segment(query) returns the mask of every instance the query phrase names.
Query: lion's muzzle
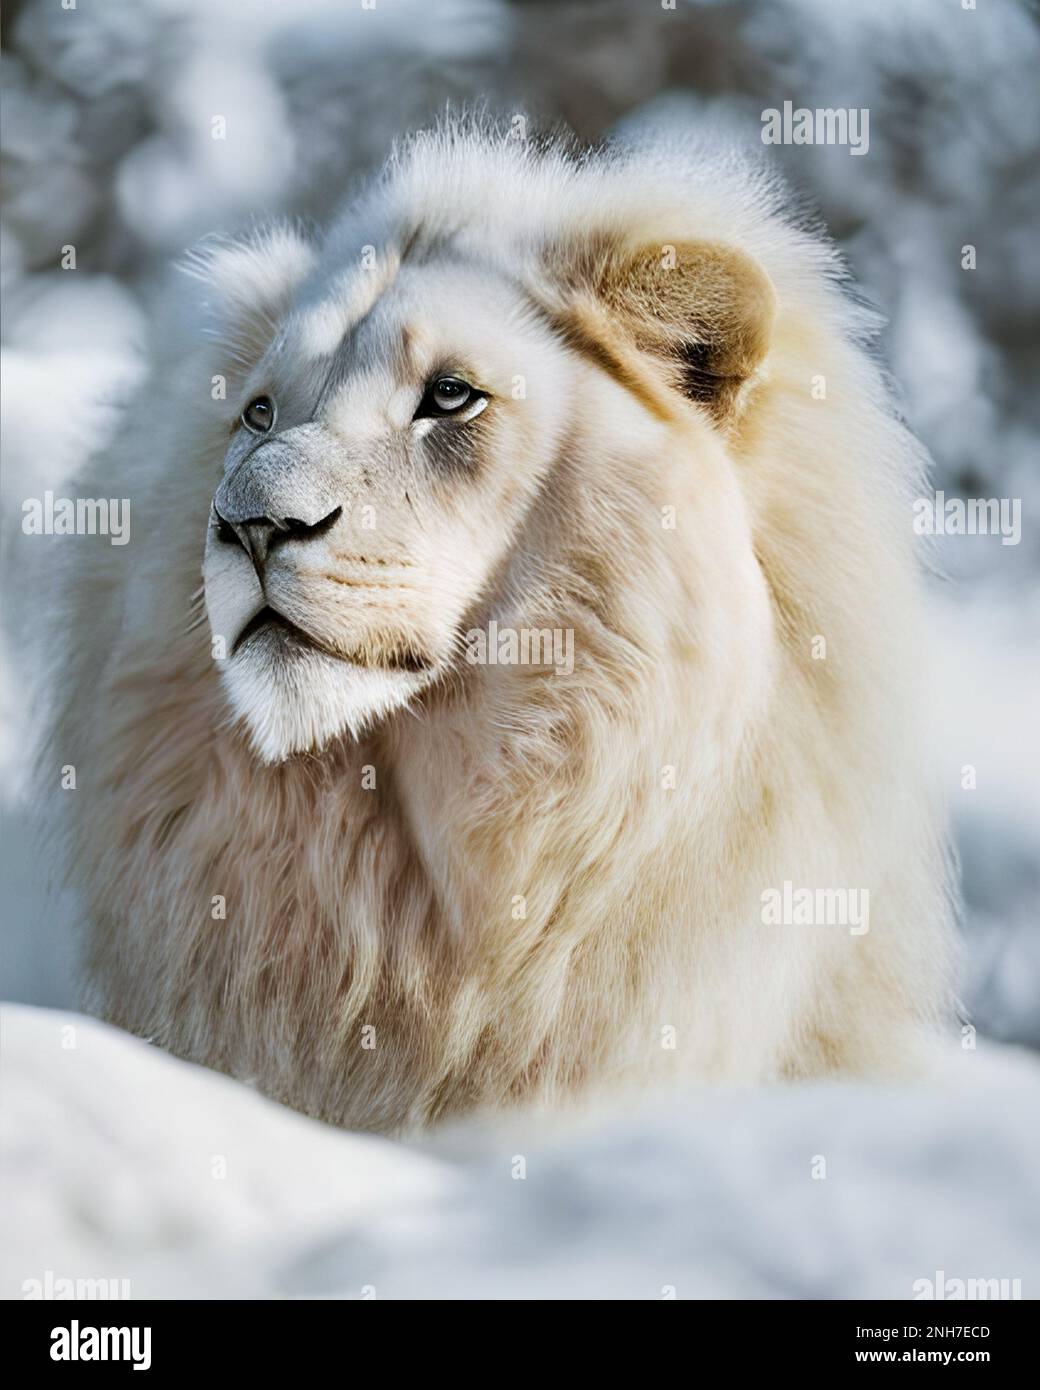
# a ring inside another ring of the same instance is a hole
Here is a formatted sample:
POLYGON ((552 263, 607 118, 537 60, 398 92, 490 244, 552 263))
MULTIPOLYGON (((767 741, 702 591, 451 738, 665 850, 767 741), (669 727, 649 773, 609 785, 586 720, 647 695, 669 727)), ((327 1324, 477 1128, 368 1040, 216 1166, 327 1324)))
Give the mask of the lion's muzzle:
POLYGON ((343 512, 326 457, 332 442, 320 426, 309 424, 288 431, 261 444, 236 463, 219 486, 213 503, 218 521, 223 524, 221 540, 237 540, 247 552, 262 584, 268 555, 281 541, 318 539, 333 527, 343 512))

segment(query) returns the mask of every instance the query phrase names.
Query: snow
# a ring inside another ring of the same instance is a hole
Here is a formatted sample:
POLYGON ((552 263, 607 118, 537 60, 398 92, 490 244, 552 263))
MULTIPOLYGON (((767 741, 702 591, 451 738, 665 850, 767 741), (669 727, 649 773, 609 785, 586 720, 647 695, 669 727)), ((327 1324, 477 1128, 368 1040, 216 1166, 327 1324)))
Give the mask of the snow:
POLYGON ((283 1109, 236 1082, 188 1064, 85 1016, 7 1005, 2 1010, 4 1113, 2 1128, 6 1191, 10 1197, 2 1294, 17 1297, 22 1281, 51 1270, 61 1277, 131 1277, 134 1296, 212 1297, 236 1291, 229 1281, 239 1280, 243 1297, 276 1282, 283 1248, 321 1244, 331 1215, 349 1225, 390 1205, 426 1201, 445 1183, 438 1163, 375 1139, 341 1133, 283 1109))
POLYGON ((336 1131, 287 1111, 233 1081, 169 1057, 137 1039, 76 1014, 9 1005, 2 1010, 4 1115, 2 1129, 6 1239, 0 1274, 0 1297, 23 1297, 22 1281, 47 1277, 130 1279, 130 1297, 537 1298, 775 1298, 912 1298, 915 1281, 934 1277, 1019 1279, 1026 1299, 1040 1290, 1040 1207, 1035 1157, 1040 1138, 1040 1062, 1010 1048, 956 1052, 939 1084, 887 1088, 831 1083, 752 1091, 698 1091, 651 1097, 629 1111, 549 1123, 524 1114, 465 1125, 418 1146, 336 1131))

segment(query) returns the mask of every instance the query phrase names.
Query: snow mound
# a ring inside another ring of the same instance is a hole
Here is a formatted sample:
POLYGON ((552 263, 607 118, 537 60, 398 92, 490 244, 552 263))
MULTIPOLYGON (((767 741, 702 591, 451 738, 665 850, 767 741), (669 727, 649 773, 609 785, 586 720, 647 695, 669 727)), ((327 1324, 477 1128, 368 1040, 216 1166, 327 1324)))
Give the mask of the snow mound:
POLYGON ((168 1057, 147 1044, 81 1015, 10 1005, 3 1010, 4 1153, 7 1239, 0 1276, 0 1294, 22 1299, 27 1279, 128 1278, 131 1297, 545 1298, 913 1298, 915 1282, 945 1277, 1019 1280, 1025 1299, 1040 1290, 1040 1214, 1035 1157, 1040 1136, 1040 1066, 1025 1054, 996 1047, 951 1056, 948 1074, 929 1086, 880 1087, 832 1083, 753 1091, 699 1091, 653 1098, 640 1108, 551 1124, 525 1115, 458 1127, 420 1147, 329 1129, 271 1103, 242 1084, 168 1057))

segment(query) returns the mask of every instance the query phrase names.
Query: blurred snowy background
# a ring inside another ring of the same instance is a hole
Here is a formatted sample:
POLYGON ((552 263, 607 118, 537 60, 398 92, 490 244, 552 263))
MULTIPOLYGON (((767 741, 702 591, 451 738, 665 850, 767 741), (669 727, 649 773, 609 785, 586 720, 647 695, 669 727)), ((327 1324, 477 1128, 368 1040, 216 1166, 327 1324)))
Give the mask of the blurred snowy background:
POLYGON ((1040 316, 1040 37, 1035 12, 1013 0, 881 0, 772 0, 768 3, 637 0, 375 0, 145 0, 9 0, 3 58, 2 358, 4 655, 0 733, 6 917, 2 992, 7 999, 65 1007, 75 1005, 75 903, 50 888, 24 755, 32 717, 22 655, 31 589, 30 541, 19 533, 21 500, 61 484, 114 427, 120 394, 139 374, 142 333, 170 261, 198 236, 282 211, 322 220, 356 180, 381 162, 394 136, 452 107, 479 102, 550 126, 560 121, 587 139, 653 122, 704 127, 761 151, 761 111, 772 106, 869 107, 870 152, 860 158, 837 146, 777 146, 772 156, 837 237, 865 294, 890 321, 883 342, 909 421, 935 455, 935 485, 951 496, 1022 499, 1021 543, 1005 547, 998 536, 948 537, 939 550, 944 575, 932 583, 933 626, 939 646, 931 696, 963 867, 968 951, 963 998, 981 1033, 1040 1047, 1040 779, 1037 775, 1040 607, 1038 320, 1040 316), (63 246, 76 246, 76 273, 59 269, 63 246), (963 246, 976 247, 976 269, 962 269, 963 246), (211 119, 225 117, 226 140, 213 140, 211 119), (962 789, 964 766, 976 768, 977 788, 962 789))

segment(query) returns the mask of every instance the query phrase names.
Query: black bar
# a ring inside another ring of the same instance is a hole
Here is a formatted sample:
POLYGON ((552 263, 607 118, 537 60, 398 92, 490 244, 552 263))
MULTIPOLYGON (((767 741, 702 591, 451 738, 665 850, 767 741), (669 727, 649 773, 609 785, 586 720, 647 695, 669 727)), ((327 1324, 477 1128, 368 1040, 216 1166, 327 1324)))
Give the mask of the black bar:
MULTIPOLYGON (((31 1378, 48 1371, 67 1379, 98 1371, 141 1379, 255 1370, 266 1379, 281 1372, 331 1371, 353 1381, 378 1354, 383 1363, 375 1374, 399 1376, 413 1354, 421 1372, 446 1374, 452 1358, 462 1379, 498 1379, 485 1359, 478 1376, 449 1308, 439 1309, 435 1338, 422 1334, 427 1315, 414 1303, 356 1307, 336 1301, 232 1302, 110 1301, 7 1304, 5 1359, 22 1365, 31 1378), (103 1347, 124 1353, 122 1360, 86 1360, 84 1354, 103 1347), (116 1337, 91 1333, 103 1329, 126 1329, 116 1337), (77 1359, 55 1359, 51 1352, 70 1354, 75 1345, 77 1359), (134 1358, 148 1366, 134 1372, 134 1358)), ((627 1333, 648 1331, 653 1340, 643 1367, 661 1363, 668 1334, 681 1334, 690 1371, 718 1364, 736 1372, 758 1369, 795 1374, 805 1368, 835 1369, 862 1368, 866 1375, 892 1365, 987 1366, 1009 1371, 1035 1363, 1035 1302, 702 1302, 655 1314, 652 1324, 633 1323, 620 1334, 633 1352, 627 1333)), ((532 1374, 546 1371, 548 1349, 537 1328, 559 1316, 541 1306, 537 1313, 499 1315, 490 1303, 481 1305, 479 1340, 506 1338, 510 1379, 522 1366, 529 1346, 532 1374)), ((561 1331, 574 1348, 597 1349, 581 1340, 582 1324, 597 1313, 577 1311, 580 1298, 565 1303, 561 1331)), ((616 1326, 602 1346, 618 1346, 616 1326)))

